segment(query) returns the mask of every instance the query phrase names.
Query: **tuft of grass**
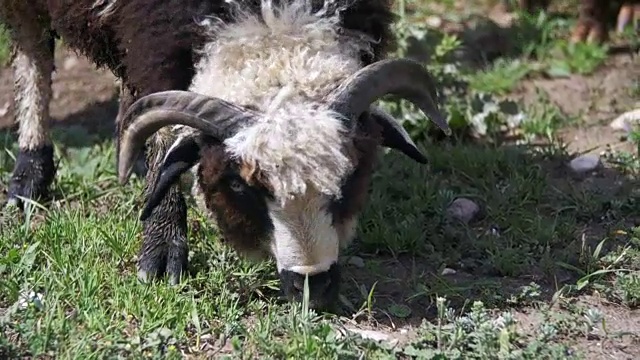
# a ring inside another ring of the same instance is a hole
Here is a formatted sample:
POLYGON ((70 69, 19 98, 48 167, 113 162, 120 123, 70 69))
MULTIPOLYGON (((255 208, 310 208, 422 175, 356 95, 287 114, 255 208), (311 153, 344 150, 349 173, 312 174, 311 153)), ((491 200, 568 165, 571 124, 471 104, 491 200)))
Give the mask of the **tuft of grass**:
POLYGON ((7 65, 9 59, 10 51, 11 44, 10 43, 9 35, 5 27, 0 23, 0 66, 3 66, 7 65))

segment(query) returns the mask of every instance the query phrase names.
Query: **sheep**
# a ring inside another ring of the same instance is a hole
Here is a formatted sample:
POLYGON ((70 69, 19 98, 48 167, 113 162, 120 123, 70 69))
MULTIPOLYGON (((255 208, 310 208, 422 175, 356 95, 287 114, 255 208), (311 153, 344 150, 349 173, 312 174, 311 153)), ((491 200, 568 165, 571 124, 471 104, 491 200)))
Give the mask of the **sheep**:
MULTIPOLYGON (((578 22, 573 29, 570 39, 571 42, 588 42, 603 43, 608 37, 608 21, 611 14, 610 9, 610 4, 615 2, 607 0, 581 0, 580 5, 578 22)), ((636 0, 615 1, 618 6, 618 13, 616 27, 616 32, 621 33, 628 24, 636 17, 640 15, 640 1, 636 0)), ((546 9, 552 0, 519 0, 518 4, 520 8, 526 11, 531 12, 535 10, 546 9)))
MULTIPOLYGON (((392 20, 388 1, 357 0, 317 1, 293 0, 279 3, 265 0, 238 8, 229 16, 210 17, 206 26, 210 35, 202 49, 190 89, 162 91, 140 97, 123 116, 123 123, 128 124, 122 134, 118 172, 120 181, 125 184, 131 172, 132 162, 144 143, 155 134, 155 141, 171 144, 167 152, 156 154, 155 177, 141 216, 144 221, 154 214, 169 188, 190 170, 195 179, 192 192, 202 210, 214 218, 226 242, 240 254, 253 259, 274 258, 283 291, 289 300, 300 300, 305 276, 309 275, 311 308, 326 309, 335 304, 340 284, 339 252, 354 238, 358 214, 363 208, 380 145, 397 149, 421 164, 427 160, 403 129, 391 116, 371 104, 384 95, 395 94, 412 101, 448 135, 450 130, 437 105, 438 96, 432 78, 421 64, 405 59, 384 59, 374 46, 389 45, 388 28, 392 20), (367 18, 368 28, 358 28, 366 23, 356 20, 367 18)), ((154 239, 145 239, 144 247, 158 247, 154 239)), ((139 277, 146 279, 151 274, 142 266, 139 277)))
POLYGON ((19 112, 21 150, 11 184, 11 195, 33 197, 44 193, 54 174, 50 146, 47 129, 54 37, 60 35, 71 48, 82 53, 99 66, 107 66, 121 81, 121 100, 116 122, 119 179, 124 184, 131 175, 135 157, 146 151, 145 205, 141 215, 143 238, 139 252, 138 277, 144 281, 168 275, 170 283, 177 284, 188 266, 186 203, 177 180, 189 171, 196 177, 192 190, 197 203, 215 219, 225 240, 241 254, 253 258, 274 257, 284 293, 290 300, 301 299, 301 278, 310 275, 312 308, 325 308, 336 300, 340 279, 337 254, 354 237, 358 214, 364 205, 378 146, 396 149, 422 164, 427 161, 402 127, 390 115, 371 104, 385 94, 396 94, 413 102, 447 133, 451 132, 437 106, 438 96, 428 72, 420 64, 407 60, 385 60, 385 54, 393 45, 390 27, 394 19, 389 0, 204 0, 137 0, 37 1, 28 7, 18 0, 1 0, 2 20, 10 26, 19 55, 13 60, 17 79, 27 76, 27 84, 16 86, 18 108, 31 110, 19 112), (47 170, 20 177, 21 171, 35 167, 47 170), (32 161, 31 148, 40 150, 32 161))
MULTIPOLYGON (((14 0, 0 0, 0 22, 8 28, 12 46, 11 62, 14 78, 14 114, 19 126, 19 150, 9 184, 7 205, 22 205, 21 197, 34 200, 45 199, 48 195, 47 190, 55 177, 54 150, 50 135, 50 121, 49 106, 52 94, 51 75, 55 69, 54 58, 55 41, 58 35, 51 27, 51 17, 45 0, 29 2, 14 0)), ((127 89, 121 86, 120 91, 121 104, 119 114, 131 103, 127 89)), ((135 171, 139 175, 145 172, 144 163, 138 162, 135 171)))

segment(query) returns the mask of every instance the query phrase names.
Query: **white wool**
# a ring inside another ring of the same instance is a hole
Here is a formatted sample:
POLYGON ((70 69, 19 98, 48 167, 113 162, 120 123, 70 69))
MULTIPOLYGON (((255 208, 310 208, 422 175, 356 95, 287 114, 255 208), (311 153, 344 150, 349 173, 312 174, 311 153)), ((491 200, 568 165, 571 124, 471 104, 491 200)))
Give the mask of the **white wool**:
POLYGON ((250 163, 257 163, 275 190, 275 195, 282 202, 296 194, 304 194, 309 184, 324 194, 340 197, 341 180, 354 166, 344 152, 344 129, 338 115, 329 111, 323 101, 346 77, 361 68, 360 51, 370 51, 369 42, 362 36, 337 34, 338 16, 324 17, 326 8, 313 15, 308 0, 294 1, 278 9, 268 0, 263 0, 261 16, 241 12, 232 23, 208 22, 204 25, 210 30, 213 39, 204 47, 202 60, 197 64, 191 91, 224 99, 242 106, 251 106, 264 114, 256 124, 244 129, 225 141, 229 154, 250 163))

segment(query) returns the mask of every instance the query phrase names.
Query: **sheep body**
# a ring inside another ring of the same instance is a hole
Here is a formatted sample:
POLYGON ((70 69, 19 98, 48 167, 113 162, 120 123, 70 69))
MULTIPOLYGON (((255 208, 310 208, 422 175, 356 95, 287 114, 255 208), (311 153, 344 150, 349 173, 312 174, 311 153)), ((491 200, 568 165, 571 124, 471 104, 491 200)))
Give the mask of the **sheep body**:
MULTIPOLYGON (((364 205, 379 145, 394 148, 422 163, 426 160, 405 131, 393 118, 370 105, 387 93, 403 96, 416 104, 444 130, 448 128, 437 108, 437 96, 431 77, 421 64, 404 60, 382 60, 381 46, 390 43, 382 34, 387 33, 391 18, 388 2, 355 0, 318 1, 296 0, 279 2, 263 0, 255 7, 240 7, 228 17, 212 16, 202 22, 209 37, 199 51, 201 56, 195 67, 195 75, 188 91, 162 91, 142 97, 127 110, 122 122, 129 124, 122 137, 119 165, 120 180, 125 182, 130 173, 131 160, 145 139, 155 132, 157 140, 171 146, 153 160, 155 177, 141 218, 150 219, 160 208, 166 191, 192 165, 197 184, 191 189, 202 198, 197 203, 215 219, 226 242, 245 255, 274 258, 285 294, 294 299, 301 297, 301 278, 311 276, 311 307, 323 307, 335 301, 339 282, 338 254, 354 237, 358 214, 364 205), (362 28, 346 28, 349 23, 366 25, 362 28), (387 28, 383 33, 370 30, 387 28), (354 19, 369 19, 365 24, 354 19)), ((139 275, 145 279, 154 274, 141 265, 139 275)), ((143 247, 153 243, 146 238, 143 247)))
MULTIPOLYGON (((216 217, 226 239, 240 252, 275 256, 280 269, 286 269, 291 280, 302 274, 336 277, 335 262, 339 245, 345 245, 354 236, 357 213, 363 206, 369 177, 375 163, 375 152, 384 135, 378 123, 367 115, 357 126, 359 137, 349 139, 338 115, 325 106, 326 97, 341 82, 363 66, 382 59, 392 43, 389 29, 393 19, 388 0, 285 1, 119 0, 50 0, 30 4, 30 27, 24 27, 27 10, 21 2, 1 0, 2 20, 9 26, 18 54, 14 59, 16 78, 26 77, 25 86, 16 86, 17 109, 37 109, 15 113, 20 123, 20 152, 10 187, 10 198, 43 196, 54 175, 52 151, 36 154, 35 162, 28 158, 30 149, 51 149, 47 125, 53 58, 53 39, 60 34, 71 48, 89 57, 97 66, 106 66, 122 81, 120 107, 116 121, 119 138, 129 126, 125 111, 140 98, 165 90, 187 90, 219 97, 262 112, 260 122, 217 145, 210 142, 195 151, 202 157, 195 169, 199 202, 216 217), (241 194, 230 195, 236 182, 243 181, 241 194), (21 176, 41 167, 42 176, 21 176), (228 182, 227 172, 238 178, 228 182), (238 199, 251 200, 244 206, 238 199)), ((143 220, 143 240, 138 263, 140 279, 169 274, 172 283, 177 283, 187 264, 186 204, 177 184, 172 183, 143 220)), ((190 130, 177 127, 159 130, 149 142, 145 194, 148 203, 157 194, 158 178, 167 159, 189 134, 190 130)))

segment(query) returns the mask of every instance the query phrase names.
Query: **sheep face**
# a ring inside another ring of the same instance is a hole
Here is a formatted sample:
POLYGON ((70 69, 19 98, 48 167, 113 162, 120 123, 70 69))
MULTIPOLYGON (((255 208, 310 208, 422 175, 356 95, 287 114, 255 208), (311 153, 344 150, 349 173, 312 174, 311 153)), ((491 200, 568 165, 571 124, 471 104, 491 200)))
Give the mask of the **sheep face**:
POLYGON ((156 180, 142 215, 147 217, 181 174, 197 164, 197 180, 206 208, 214 214, 227 242, 245 254, 270 255, 275 259, 285 293, 291 298, 299 298, 305 274, 310 275, 312 306, 323 307, 333 301, 338 292, 339 272, 337 261, 339 251, 354 235, 357 214, 362 208, 378 145, 396 149, 423 164, 426 160, 405 131, 391 116, 371 105, 382 96, 394 94, 412 101, 446 132, 450 131, 436 104, 437 94, 429 73, 418 63, 408 60, 385 60, 362 67, 360 55, 369 48, 370 40, 363 34, 346 34, 340 27, 339 17, 313 13, 306 0, 293 1, 276 10, 272 1, 264 0, 261 16, 244 14, 234 22, 215 26, 215 36, 204 48, 190 91, 166 91, 145 96, 132 105, 122 120, 129 125, 122 138, 119 166, 121 181, 125 182, 131 171, 131 156, 136 156, 143 142, 162 127, 172 125, 177 139, 161 161, 156 180))
POLYGON ((358 213, 363 207, 379 141, 380 127, 367 116, 351 145, 350 152, 355 165, 355 169, 340 180, 341 190, 339 196, 323 193, 309 185, 304 191, 284 199, 276 195, 266 173, 229 156, 223 143, 209 143, 200 150, 200 161, 196 171, 198 184, 206 207, 215 217, 225 240, 240 253, 255 257, 271 256, 275 261, 285 295, 290 299, 297 300, 301 298, 305 275, 309 274, 309 283, 311 306, 318 308, 326 308, 334 302, 339 290, 340 270, 337 262, 340 249, 348 244, 354 235, 358 213))

